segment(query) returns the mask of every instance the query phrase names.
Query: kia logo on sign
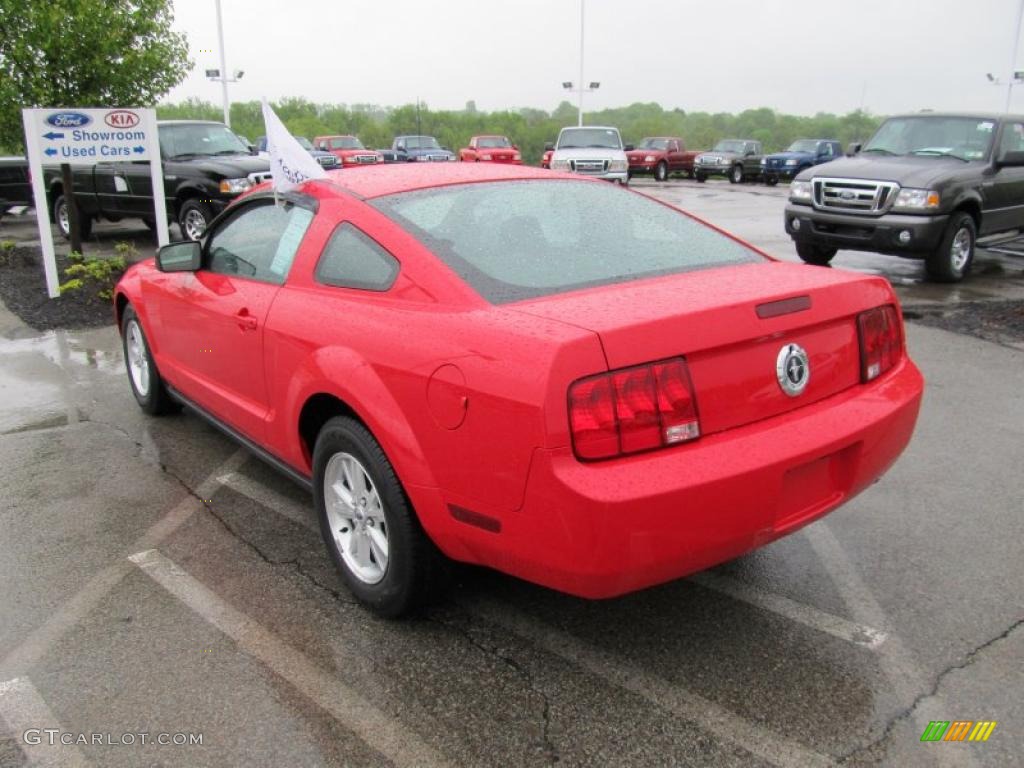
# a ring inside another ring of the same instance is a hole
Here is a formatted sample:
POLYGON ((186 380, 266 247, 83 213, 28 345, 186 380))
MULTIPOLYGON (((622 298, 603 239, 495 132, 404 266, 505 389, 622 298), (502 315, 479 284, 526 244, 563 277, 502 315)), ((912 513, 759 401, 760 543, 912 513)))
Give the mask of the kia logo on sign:
POLYGON ((70 128, 86 126, 91 122, 91 118, 87 115, 76 112, 58 112, 50 115, 46 118, 45 122, 54 127, 59 128, 70 128))
POLYGON ((108 113, 104 119, 107 125, 114 128, 131 128, 136 126, 140 123, 140 118, 136 113, 126 110, 115 110, 108 113))

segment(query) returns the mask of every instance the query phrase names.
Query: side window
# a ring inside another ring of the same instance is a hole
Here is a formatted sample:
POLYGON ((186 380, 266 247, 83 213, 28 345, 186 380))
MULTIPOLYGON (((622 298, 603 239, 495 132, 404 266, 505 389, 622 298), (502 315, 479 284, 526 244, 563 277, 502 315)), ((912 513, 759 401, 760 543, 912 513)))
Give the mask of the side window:
POLYGON ((1024 124, 1017 122, 1007 122, 1004 126, 1000 144, 1000 156, 1006 152, 1013 152, 1024 151, 1024 124))
POLYGON ((320 256, 315 272, 315 279, 319 282, 330 286, 353 288, 375 291, 386 291, 392 286, 399 270, 399 263, 394 257, 363 232, 349 223, 343 223, 335 230, 320 256))
POLYGON ((313 213, 305 208, 289 203, 277 205, 271 199, 244 207, 233 217, 213 232, 206 244, 205 268, 211 272, 242 277, 277 284, 283 284, 302 239, 313 217, 313 213))

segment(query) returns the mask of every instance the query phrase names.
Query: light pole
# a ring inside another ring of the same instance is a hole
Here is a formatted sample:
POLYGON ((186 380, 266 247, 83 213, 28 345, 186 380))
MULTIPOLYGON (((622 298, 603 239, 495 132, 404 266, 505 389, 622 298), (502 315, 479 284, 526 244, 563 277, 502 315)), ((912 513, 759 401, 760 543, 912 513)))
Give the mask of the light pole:
POLYGON ((235 70, 234 77, 229 79, 227 75, 226 59, 221 8, 221 0, 215 0, 220 60, 220 69, 206 69, 206 77, 211 80, 220 80, 222 87, 222 99, 224 122, 230 128, 230 105, 228 93, 228 82, 238 82, 244 75, 244 70, 235 70))
POLYGON ((1007 84, 1007 91, 1005 108, 1005 112, 1009 113, 1011 104, 1012 89, 1014 82, 1020 79, 1018 76, 1024 74, 1016 71, 1018 50, 1021 32, 1021 24, 1024 17, 1024 0, 1021 0, 1019 8, 1013 50, 1013 55, 1009 70, 1011 74, 1007 84))
MULTIPOLYGON (((589 83, 589 87, 584 87, 584 16, 585 0, 580 0, 580 53, 578 99, 578 126, 583 126, 583 96, 584 92, 592 92, 597 90, 600 86, 600 82, 593 81, 589 83)), ((574 90, 574 83, 571 81, 562 81, 563 88, 567 90, 574 90)))

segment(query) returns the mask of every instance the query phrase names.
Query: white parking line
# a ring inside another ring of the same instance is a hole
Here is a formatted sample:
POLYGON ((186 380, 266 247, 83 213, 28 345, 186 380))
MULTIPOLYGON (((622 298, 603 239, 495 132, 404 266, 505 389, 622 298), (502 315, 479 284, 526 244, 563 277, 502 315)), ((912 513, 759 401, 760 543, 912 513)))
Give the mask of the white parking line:
POLYGON ((69 767, 84 767, 89 765, 76 746, 62 743, 59 735, 65 732, 36 689, 26 677, 0 682, 0 718, 6 722, 15 742, 23 752, 32 766, 60 768, 69 767), (47 730, 56 732, 48 735, 47 730))
POLYGON ((220 484, 262 505, 288 519, 318 534, 320 530, 316 520, 311 497, 308 505, 304 506, 294 500, 275 491, 255 480, 237 472, 219 474, 217 479, 220 484))
POLYGON ((438 766, 447 764, 445 759, 410 730, 310 660, 303 654, 224 601, 197 580, 155 549, 132 554, 129 559, 175 597, 234 641, 241 649, 261 662, 349 729, 371 747, 399 766, 438 766))
POLYGON ((877 650, 887 638, 887 633, 863 624, 855 623, 800 602, 761 589, 755 586, 711 572, 704 572, 691 576, 688 580, 698 585, 727 595, 811 628, 872 650, 877 650))
POLYGON ((634 693, 656 706, 695 724, 699 727, 778 766, 834 766, 834 761, 828 756, 789 740, 716 704, 674 683, 670 683, 628 660, 591 645, 567 633, 538 621, 509 604, 496 602, 486 598, 476 598, 463 604, 474 613, 507 630, 549 653, 571 662, 613 685, 634 693))
MULTIPOLYGON (((818 522, 802 530, 831 578, 853 617, 868 624, 888 626, 889 622, 884 611, 835 536, 824 521, 818 522)), ((927 679, 910 652, 896 635, 892 635, 879 654, 879 665, 883 673, 889 680, 899 706, 905 706, 914 701, 918 693, 926 684, 927 679)), ((923 732, 930 721, 948 719, 952 709, 947 707, 942 696, 938 695, 921 702, 914 711, 914 720, 918 735, 923 732)), ((965 749, 947 750, 926 750, 933 761, 944 766, 972 766, 977 764, 965 749)))
MULTIPOLYGON (((54 643, 90 612, 133 568, 126 561, 120 559, 96 574, 41 625, 29 634, 27 638, 0 661, 0 679, 24 674, 43 656, 54 643)), ((193 496, 186 496, 181 502, 148 529, 133 545, 129 551, 137 551, 156 547, 201 508, 201 503, 193 496)), ((217 477, 221 474, 234 472, 251 456, 245 449, 238 449, 199 485, 194 494, 200 498, 210 498, 218 485, 217 477)))

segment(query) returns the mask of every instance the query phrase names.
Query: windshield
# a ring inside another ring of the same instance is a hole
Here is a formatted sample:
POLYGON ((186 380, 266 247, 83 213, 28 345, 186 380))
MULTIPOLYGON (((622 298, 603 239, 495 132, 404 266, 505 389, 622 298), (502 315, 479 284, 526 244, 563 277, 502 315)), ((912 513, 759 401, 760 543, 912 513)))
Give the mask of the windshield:
POLYGON ((349 136, 341 136, 339 137, 334 137, 329 140, 329 145, 331 149, 363 149, 364 147, 358 138, 349 136))
POLYGON ((435 138, 430 136, 409 136, 401 139, 399 144, 404 146, 408 149, 440 149, 440 146, 435 138))
POLYGON ((309 139, 305 137, 301 136, 295 136, 297 143, 304 149, 308 151, 313 150, 313 146, 309 139))
POLYGON ((249 154, 249 149, 239 138, 224 125, 213 123, 192 123, 188 124, 165 124, 158 127, 159 137, 162 153, 169 158, 194 155, 203 156, 238 154, 249 154))
POLYGON ((761 257, 743 245, 680 212, 637 194, 624 194, 610 185, 573 181, 545 181, 541 180, 458 185, 386 196, 370 203, 410 232, 482 296, 493 304, 561 293, 589 286, 618 283, 654 276, 730 264, 762 261, 761 257))
POLYGON ((478 139, 477 146, 480 148, 507 148, 511 147, 511 143, 507 137, 482 137, 478 139))
POLYGON ((557 148, 561 149, 584 148, 599 148, 618 149, 622 148, 621 140, 617 130, 613 129, 597 128, 592 129, 586 128, 568 129, 562 131, 559 138, 557 148))
POLYGON ((724 140, 718 142, 715 146, 713 151, 736 153, 742 153, 744 150, 744 142, 741 140, 724 140))
POLYGON ((878 130, 862 151, 884 155, 950 156, 965 160, 979 160, 988 156, 996 126, 995 121, 983 118, 959 117, 949 117, 922 115, 889 119, 878 130))
POLYGON ((668 139, 645 138, 638 146, 638 149, 668 150, 668 139))
POLYGON ((796 140, 788 147, 787 152, 793 152, 816 153, 818 141, 813 140, 796 140))

